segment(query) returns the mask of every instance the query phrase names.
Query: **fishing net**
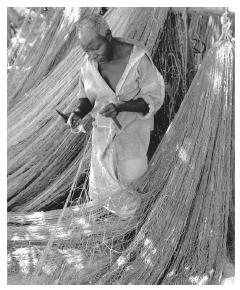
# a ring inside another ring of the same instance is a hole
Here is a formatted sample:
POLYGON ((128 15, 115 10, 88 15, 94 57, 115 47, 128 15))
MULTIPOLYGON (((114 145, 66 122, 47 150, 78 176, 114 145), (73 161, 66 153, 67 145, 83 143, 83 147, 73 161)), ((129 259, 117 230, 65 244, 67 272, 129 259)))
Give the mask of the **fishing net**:
POLYGON ((19 31, 14 43, 8 54, 9 69, 8 76, 8 111, 14 110, 14 106, 17 105, 19 100, 22 100, 25 93, 32 88, 37 87, 44 77, 45 79, 49 73, 71 50, 76 44, 76 35, 75 22, 79 19, 80 15, 87 13, 97 12, 99 8, 55 8, 51 14, 47 13, 48 17, 43 17, 42 15, 44 8, 37 8, 37 13, 31 24, 29 29, 26 31, 25 26, 28 22, 24 23, 19 31), (16 49, 19 45, 21 39, 21 44, 20 48, 16 49))
POLYGON ((162 106, 155 116, 155 122, 148 154, 150 160, 161 139, 178 110, 185 95, 191 83, 207 52, 214 43, 220 38, 221 32, 221 25, 219 17, 215 16, 211 16, 201 15, 197 13, 187 13, 187 8, 183 8, 178 11, 171 9, 168 14, 167 18, 165 22, 163 31, 158 34, 159 44, 153 55, 153 61, 163 76, 165 83, 166 94, 164 102, 162 106))
MULTIPOLYGON (((233 159, 234 152, 233 103, 234 89, 233 80, 234 46, 231 37, 224 37, 210 48, 190 86, 178 111, 151 159, 147 173, 132 187, 142 195, 142 203, 135 217, 127 221, 121 219, 103 209, 101 205, 87 201, 87 178, 79 185, 79 180, 83 173, 87 175, 91 144, 90 133, 84 136, 71 136, 71 140, 76 138, 82 149, 76 153, 78 147, 76 141, 72 141, 72 147, 66 149, 73 152, 72 163, 68 168, 74 167, 71 173, 70 191, 63 209, 43 212, 21 213, 8 213, 8 258, 9 284, 185 284, 219 284, 227 254, 226 245, 230 199, 233 191, 233 159), (68 207, 76 187, 81 191, 75 206, 68 207)), ((54 148, 52 130, 41 130, 39 125, 34 135, 39 137, 46 131, 42 143, 50 141, 47 145, 54 148)), ((20 199, 25 198, 22 208, 27 210, 28 197, 23 187, 16 196, 20 199)), ((19 151, 18 156, 26 145, 19 142, 15 148, 12 136, 10 149, 19 151)), ((19 164, 20 171, 31 156, 30 141, 28 156, 21 155, 25 160, 19 164)), ((47 173, 54 171, 59 174, 55 168, 57 160, 61 154, 52 156, 53 167, 47 173)), ((37 123, 35 116, 32 126, 33 134, 35 125, 48 116, 46 111, 46 115, 42 114, 37 123)), ((43 196, 36 193, 35 204, 45 202, 43 196)), ((48 195, 55 191, 48 184, 48 195)), ((63 153, 59 167, 65 160, 63 153)), ((42 175, 49 165, 43 170, 39 169, 42 175)), ((16 199, 12 206, 16 210, 16 199)), ((89 120, 85 119, 86 125, 89 126, 89 120)), ((33 112, 29 119, 37 114, 33 112)), ((68 62, 60 62, 67 66, 68 62)), ((90 125, 86 130, 90 132, 90 125)), ((19 111, 19 123, 21 118, 19 111)), ((59 180, 56 174, 56 182, 59 180)))
MULTIPOLYGON (((15 211, 30 211, 51 208, 59 203, 59 200, 67 195, 74 177, 78 161, 77 156, 81 157, 84 142, 86 138, 82 135, 73 135, 68 128, 60 120, 55 110, 56 108, 68 113, 77 105, 78 77, 83 55, 83 52, 79 46, 75 46, 69 53, 51 72, 47 77, 43 79, 37 87, 29 90, 19 100, 8 112, 8 210, 15 211)), ((153 27, 157 23, 157 28, 159 32, 163 27, 165 17, 166 18, 168 9, 164 8, 150 8, 146 9, 132 8, 118 8, 109 10, 105 16, 113 30, 113 34, 117 36, 125 36, 130 39, 136 36, 140 29, 138 25, 133 26, 134 20, 137 24, 142 11, 145 26, 141 26, 142 34, 138 36, 137 41, 140 39, 151 49, 155 44, 158 34, 154 34, 149 27, 153 27), (122 23, 118 31, 116 27, 117 26, 122 23)))

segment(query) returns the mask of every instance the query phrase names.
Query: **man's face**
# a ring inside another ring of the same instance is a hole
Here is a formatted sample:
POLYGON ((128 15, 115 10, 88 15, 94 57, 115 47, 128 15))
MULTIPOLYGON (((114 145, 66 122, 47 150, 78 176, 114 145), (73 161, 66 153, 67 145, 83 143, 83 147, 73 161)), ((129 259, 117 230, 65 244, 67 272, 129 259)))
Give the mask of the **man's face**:
POLYGON ((94 30, 90 29, 85 29, 79 33, 79 40, 82 47, 84 51, 88 54, 90 59, 93 60, 98 61, 96 62, 100 63, 108 62, 109 59, 111 54, 111 43, 105 38, 95 32, 94 30))

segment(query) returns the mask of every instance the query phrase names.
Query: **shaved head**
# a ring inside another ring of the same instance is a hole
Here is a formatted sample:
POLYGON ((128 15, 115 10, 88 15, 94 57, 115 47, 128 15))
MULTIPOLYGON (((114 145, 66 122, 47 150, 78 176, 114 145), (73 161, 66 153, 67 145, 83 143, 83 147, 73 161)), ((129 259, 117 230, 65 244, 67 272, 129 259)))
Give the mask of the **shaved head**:
POLYGON ((78 24, 78 32, 79 34, 83 34, 85 32, 91 30, 95 31, 96 33, 104 37, 110 33, 111 31, 108 24, 105 19, 101 15, 97 14, 92 14, 87 16, 86 16, 81 19, 80 20, 78 24))

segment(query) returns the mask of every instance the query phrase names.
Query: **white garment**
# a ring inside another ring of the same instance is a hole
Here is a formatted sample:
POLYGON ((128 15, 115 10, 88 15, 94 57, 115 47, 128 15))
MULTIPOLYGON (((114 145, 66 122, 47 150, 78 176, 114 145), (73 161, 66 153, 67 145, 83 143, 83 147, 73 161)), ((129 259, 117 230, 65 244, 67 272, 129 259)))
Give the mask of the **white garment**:
POLYGON ((154 122, 154 114, 162 105, 164 98, 164 82, 161 75, 153 64, 151 58, 145 49, 133 45, 133 49, 124 72, 117 85, 115 92, 111 89, 99 73, 97 63, 89 60, 87 56, 81 69, 79 85, 79 98, 88 98, 93 105, 92 116, 96 119, 93 123, 92 148, 91 164, 89 182, 89 194, 92 200, 98 200, 103 203, 107 209, 124 218, 133 216, 140 203, 141 199, 139 195, 129 189, 128 185, 142 175, 147 169, 147 154, 150 138, 150 133, 153 128, 154 122), (131 112, 120 112, 117 117, 122 127, 120 131, 111 118, 104 117, 98 113, 106 104, 121 101, 135 100, 139 98, 144 99, 149 106, 149 111, 144 117, 141 113, 131 112))

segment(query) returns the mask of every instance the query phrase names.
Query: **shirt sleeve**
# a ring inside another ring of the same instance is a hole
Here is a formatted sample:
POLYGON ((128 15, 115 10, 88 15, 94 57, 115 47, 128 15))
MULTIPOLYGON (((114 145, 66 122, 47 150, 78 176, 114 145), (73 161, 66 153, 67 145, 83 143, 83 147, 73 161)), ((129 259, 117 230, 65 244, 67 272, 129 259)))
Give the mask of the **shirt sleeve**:
POLYGON ((78 93, 77 95, 78 99, 85 98, 87 98, 86 92, 85 91, 83 82, 82 75, 81 71, 80 70, 79 78, 78 89, 78 93))
POLYGON ((77 97, 78 99, 82 99, 87 98, 86 92, 85 92, 83 80, 82 76, 82 72, 80 70, 78 81, 78 90, 77 97))
POLYGON ((139 63, 138 68, 139 83, 140 91, 136 98, 142 98, 148 104, 149 108, 149 112, 145 115, 140 115, 140 119, 147 119, 151 117, 159 110, 163 103, 165 95, 165 87, 163 77, 154 65, 148 56, 145 54, 141 59, 139 63))

